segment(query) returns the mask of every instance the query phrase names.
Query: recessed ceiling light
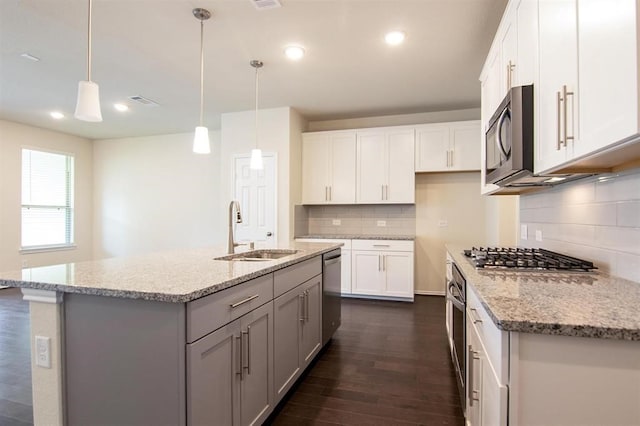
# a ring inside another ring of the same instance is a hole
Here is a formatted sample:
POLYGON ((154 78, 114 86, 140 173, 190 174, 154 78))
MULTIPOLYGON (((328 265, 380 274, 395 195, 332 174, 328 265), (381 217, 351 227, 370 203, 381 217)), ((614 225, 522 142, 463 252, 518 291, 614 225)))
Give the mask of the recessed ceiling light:
POLYGON ((305 54, 305 49, 300 46, 293 45, 291 46, 287 46, 284 51, 285 54, 289 59, 294 60, 300 60, 305 54))
POLYGON ((54 112, 50 112, 50 116, 55 119, 58 120, 59 120, 65 117, 63 113, 56 111, 52 111, 54 112))
POLYGON ((127 105, 119 103, 115 103, 117 104, 114 104, 114 108, 118 111, 123 112, 127 111, 129 108, 127 105))
POLYGON ((40 58, 37 57, 26 52, 24 54, 23 52, 20 56, 26 59, 30 60, 34 62, 36 62, 40 61, 40 58))
POLYGON ((405 39, 405 33, 401 31, 391 31, 385 35, 385 41, 388 45, 395 46, 401 44, 405 39))

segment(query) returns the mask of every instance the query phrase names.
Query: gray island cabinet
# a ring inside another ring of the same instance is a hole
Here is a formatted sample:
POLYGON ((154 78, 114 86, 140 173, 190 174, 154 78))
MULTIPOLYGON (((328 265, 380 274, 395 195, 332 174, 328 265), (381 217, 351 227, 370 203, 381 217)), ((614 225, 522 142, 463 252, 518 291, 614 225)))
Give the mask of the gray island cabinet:
MULTIPOLYGON (((63 295, 60 314, 62 422, 48 422, 69 425, 259 425, 265 421, 276 405, 319 352, 322 344, 322 254, 340 246, 335 244, 295 244, 298 254, 282 259, 262 262, 212 261, 227 277, 219 280, 214 288, 176 295, 174 291, 181 283, 172 284, 164 269, 148 278, 167 280, 166 288, 174 292, 141 293, 139 285, 135 293, 89 285, 77 285, 27 280, 23 272, 21 280, 11 279, 9 274, 0 274, 0 282, 17 286, 52 291, 63 295)), ((146 271, 152 262, 147 260, 119 263, 115 269, 100 262, 89 262, 85 272, 101 270, 101 278, 139 270, 141 261, 146 271)), ((188 263, 175 260, 174 264, 189 270, 188 263)), ((69 284, 83 274, 75 270, 69 284)), ((34 394, 34 412, 38 413, 38 400, 34 394)))

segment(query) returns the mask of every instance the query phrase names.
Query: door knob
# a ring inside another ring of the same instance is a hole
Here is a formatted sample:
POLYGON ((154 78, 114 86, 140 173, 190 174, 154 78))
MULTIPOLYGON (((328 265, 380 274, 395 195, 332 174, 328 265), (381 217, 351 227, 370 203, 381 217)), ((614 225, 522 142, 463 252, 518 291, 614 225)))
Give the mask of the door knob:
POLYGON ((272 232, 268 231, 266 234, 267 237, 271 237, 273 235, 272 232))

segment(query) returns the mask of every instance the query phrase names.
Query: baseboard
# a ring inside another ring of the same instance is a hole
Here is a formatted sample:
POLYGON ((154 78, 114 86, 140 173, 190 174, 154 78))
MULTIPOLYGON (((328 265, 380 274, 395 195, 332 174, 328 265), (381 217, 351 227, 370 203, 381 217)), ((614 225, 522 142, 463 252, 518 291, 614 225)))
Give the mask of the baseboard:
POLYGON ((417 295, 439 296, 445 296, 445 292, 443 291, 437 291, 419 290, 414 290, 414 293, 417 295))

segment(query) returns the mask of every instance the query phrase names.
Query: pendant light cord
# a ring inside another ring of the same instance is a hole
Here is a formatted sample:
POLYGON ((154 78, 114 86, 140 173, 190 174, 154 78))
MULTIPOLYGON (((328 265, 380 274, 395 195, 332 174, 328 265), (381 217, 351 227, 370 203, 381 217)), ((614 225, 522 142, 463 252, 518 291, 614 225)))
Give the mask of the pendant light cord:
POLYGON ((258 73, 259 67, 256 67, 255 70, 255 147, 257 150, 258 146, 258 73))
POLYGON ((203 26, 204 22, 201 18, 201 39, 200 62, 200 126, 203 127, 203 121, 204 99, 204 46, 203 48, 204 43, 203 34, 204 31, 203 26))
POLYGON ((91 66, 92 44, 92 0, 89 0, 88 15, 88 46, 87 51, 88 49, 87 60, 87 80, 91 82, 91 66))

